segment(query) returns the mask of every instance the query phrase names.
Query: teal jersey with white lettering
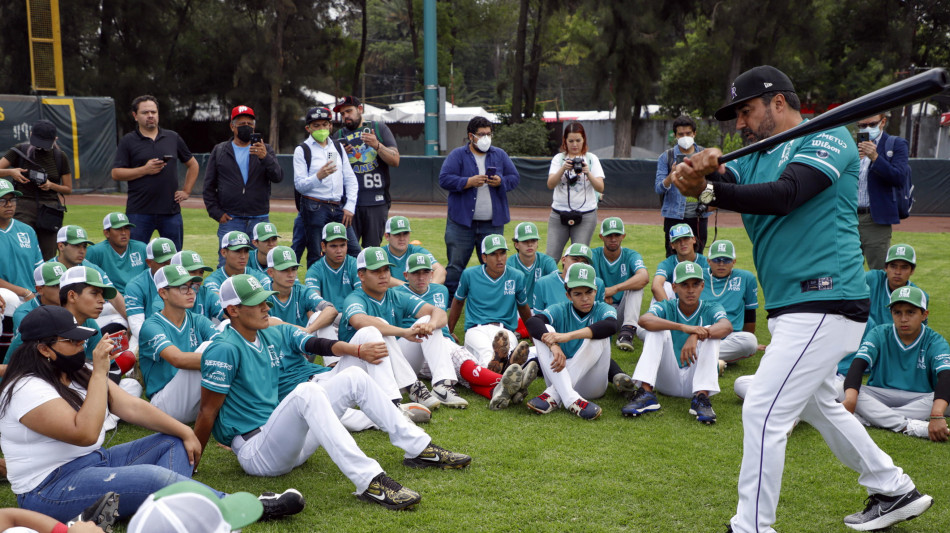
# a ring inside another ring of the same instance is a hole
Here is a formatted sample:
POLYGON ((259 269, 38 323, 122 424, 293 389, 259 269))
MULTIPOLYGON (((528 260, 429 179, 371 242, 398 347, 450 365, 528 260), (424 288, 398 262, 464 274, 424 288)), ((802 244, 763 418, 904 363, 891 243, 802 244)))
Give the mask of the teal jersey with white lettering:
POLYGON ((878 325, 867 334, 855 357, 867 361, 870 369, 868 385, 877 387, 902 390, 921 393, 932 393, 937 382, 939 373, 950 370, 950 347, 945 339, 932 329, 923 324, 920 334, 910 345, 905 345, 899 336, 895 324, 878 325))
POLYGON ((558 270, 556 261, 548 255, 536 251, 534 263, 529 267, 525 266, 520 259, 518 254, 510 255, 507 260, 506 266, 523 273, 525 281, 525 286, 529 302, 533 302, 534 288, 536 284, 542 277, 558 270))
POLYGON ((454 297, 465 301, 465 330, 479 325, 496 322, 501 324, 510 331, 516 331, 518 322, 518 306, 529 304, 525 283, 524 274, 512 268, 507 268, 498 279, 492 279, 487 273, 483 264, 467 268, 463 271, 454 297))
POLYGON ((257 250, 252 249, 249 254, 248 263, 247 261, 246 269, 253 270, 262 274, 268 277, 266 260, 263 264, 259 262, 257 255, 257 250))
MULTIPOLYGON (((219 293, 221 285, 229 276, 225 272, 224 267, 220 267, 206 277, 203 285, 206 286, 215 293, 219 293)), ((265 290, 271 290, 271 278, 266 274, 246 266, 243 273, 255 277, 261 284, 265 290)))
MULTIPOLYGON (((556 304, 569 301, 566 292, 565 283, 563 278, 559 272, 555 271, 543 277, 536 283, 531 307, 535 314, 539 313, 543 310, 553 306, 556 304)), ((605 283, 598 275, 595 279, 596 291, 595 302, 603 302, 605 293, 605 283)))
MULTIPOLYGON (((14 312, 12 319, 12 331, 16 332, 19 330, 19 326, 23 318, 31 311, 42 305, 46 305, 42 301, 42 297, 38 294, 33 298, 20 304, 14 312)), ((60 302, 56 302, 57 306, 60 302)))
POLYGON ((758 302, 757 291, 758 287, 755 275, 748 271, 734 268, 729 276, 725 278, 719 278, 712 276, 709 270, 704 270, 704 288, 700 299, 707 301, 714 301, 720 304, 726 311, 734 332, 742 331, 745 324, 745 311, 758 308, 758 302))
POLYGON ((329 301, 338 311, 342 311, 346 297, 355 290, 361 287, 362 283, 358 277, 355 258, 347 255, 342 265, 336 269, 331 268, 326 262, 325 257, 322 257, 308 268, 305 277, 305 282, 307 286, 314 288, 323 299, 329 301))
POLYGON ((346 297, 339 327, 338 336, 339 340, 349 342, 357 330, 350 323, 350 319, 357 315, 364 314, 375 317, 381 318, 391 325, 399 327, 406 319, 416 316, 425 304, 423 300, 413 294, 392 289, 387 290, 383 296, 382 300, 377 300, 367 294, 360 288, 346 297))
MULTIPOLYGON (((663 260, 657 267, 655 274, 655 276, 664 276, 668 282, 672 283, 673 272, 677 264, 680 262, 675 254, 663 260)), ((709 269, 709 264, 707 258, 701 254, 696 254, 696 258, 694 260, 702 269, 707 270, 709 269)))
MULTIPOLYGON (((620 256, 613 263, 606 258, 604 247, 592 248, 592 264, 598 277, 603 280, 606 286, 613 286, 625 282, 635 275, 640 270, 647 270, 640 254, 634 250, 622 247, 620 256)), ((624 292, 620 291, 613 296, 613 304, 619 304, 622 300, 624 292)))
POLYGON ((434 255, 425 248, 419 245, 409 244, 405 253, 400 256, 396 256, 391 250, 389 245, 383 246, 389 257, 391 262, 395 265, 390 268, 391 276, 396 279, 406 281, 405 275, 406 263, 410 255, 418 253, 427 255, 433 264, 439 264, 434 255))
POLYGON ((121 294, 125 294, 127 284, 140 273, 149 270, 145 261, 146 257, 146 244, 136 240, 130 240, 124 254, 118 254, 112 247, 106 239, 87 248, 86 260, 96 265, 105 271, 114 286, 121 294))
MULTIPOLYGON (((559 333, 569 333, 590 326, 595 323, 608 318, 617 318, 617 313, 614 307, 601 301, 595 302, 590 312, 582 317, 569 300, 554 305, 545 309, 539 313, 547 318, 550 325, 559 333)), ((583 339, 578 339, 567 342, 558 343, 566 358, 572 358, 583 343, 583 339)))
POLYGON ((161 313, 155 313, 145 320, 140 331, 139 362, 145 385, 145 394, 149 399, 166 386, 177 373, 178 369, 161 356, 161 352, 172 345, 183 352, 195 352, 200 344, 215 337, 218 333, 209 319, 186 309, 181 327, 177 326, 161 313))
MULTIPOLYGON (((429 283, 427 290, 424 294, 418 294, 411 290, 408 284, 402 285, 391 290, 402 291, 410 295, 421 299, 426 303, 433 305, 437 308, 447 312, 449 299, 447 289, 444 285, 433 283, 429 283)), ((417 319, 414 317, 406 317, 399 326, 401 327, 408 328, 412 326, 417 319)), ((449 338, 452 337, 447 325, 442 328, 443 335, 449 338)))
POLYGON ((289 324, 305 327, 309 320, 309 313, 317 311, 317 307, 324 301, 314 289, 295 281, 287 301, 281 301, 276 293, 267 299, 273 304, 269 314, 289 324))
POLYGON ((144 314, 148 317, 160 312, 164 307, 164 303, 157 291, 151 271, 147 269, 128 282, 126 289, 125 297, 126 311, 128 316, 144 314))
MULTIPOLYGON (((842 376, 846 376, 849 371, 851 363, 857 354, 857 351, 850 353, 842 358, 838 363, 836 373, 842 376)), ((865 329, 862 335, 861 343, 868 338, 867 337, 870 333, 877 325, 872 318, 869 318, 865 326, 865 329)), ((866 369, 865 374, 868 373, 866 369)))
MULTIPOLYGON (((85 349, 85 357, 87 361, 92 361, 93 357, 93 352, 96 346, 101 341, 102 335, 97 322, 93 319, 88 319, 80 325, 86 327, 96 330, 91 337, 87 339, 85 349)), ((4 358, 3 364, 9 364, 10 359, 14 351, 22 344, 22 340, 18 331, 12 340, 4 358)))
POLYGON ((278 400, 281 401, 300 384, 309 381, 312 376, 316 374, 330 371, 330 368, 311 362, 305 349, 306 344, 313 336, 305 333, 299 329, 288 325, 269 326, 268 330, 279 331, 282 339, 279 351, 280 357, 280 371, 278 387, 278 400))
POLYGON ((32 291, 35 287, 35 282, 33 276, 33 269, 42 263, 43 259, 35 232, 33 228, 16 219, 12 219, 6 229, 0 229, 0 255, 3 259, 0 263, 0 278, 14 285, 28 289, 32 291))
MULTIPOLYGON (((889 288, 885 270, 871 270, 865 273, 865 277, 870 293, 870 319, 877 325, 893 324, 893 319, 889 307, 891 290, 889 288)), ((908 279, 908 286, 918 287, 918 286, 908 279)), ((930 300, 929 295, 921 289, 927 298, 928 303, 930 300)))
POLYGON ((860 165, 858 153, 850 133, 844 126, 784 142, 769 151, 761 151, 728 163, 727 167, 740 185, 776 182, 787 165, 793 163, 806 165, 822 172, 830 180, 830 186, 786 216, 742 214, 744 225, 753 245, 754 261, 764 293, 767 310, 812 301, 858 300, 868 298, 869 293, 863 274, 863 259, 858 232, 857 193, 860 165))
POLYGON ((213 320, 215 319, 223 321, 226 316, 222 307, 219 294, 202 284, 197 293, 194 305, 192 311, 213 320))
MULTIPOLYGON (((696 326, 710 326, 723 319, 728 319, 728 315, 720 304, 716 302, 711 302, 700 299, 697 309, 689 316, 685 316, 679 307, 678 297, 653 303, 647 312, 663 319, 685 325, 696 326)), ((680 360, 679 356, 684 345, 690 335, 680 331, 671 331, 674 354, 680 367, 686 366, 680 360)))

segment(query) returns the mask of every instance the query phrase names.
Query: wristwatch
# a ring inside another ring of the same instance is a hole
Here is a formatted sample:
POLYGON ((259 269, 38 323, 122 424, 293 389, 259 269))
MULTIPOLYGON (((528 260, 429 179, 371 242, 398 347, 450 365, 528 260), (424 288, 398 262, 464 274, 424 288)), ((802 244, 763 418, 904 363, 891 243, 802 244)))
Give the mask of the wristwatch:
POLYGON ((700 203, 708 206, 716 199, 714 190, 712 182, 707 182, 706 188, 699 194, 698 198, 700 203))

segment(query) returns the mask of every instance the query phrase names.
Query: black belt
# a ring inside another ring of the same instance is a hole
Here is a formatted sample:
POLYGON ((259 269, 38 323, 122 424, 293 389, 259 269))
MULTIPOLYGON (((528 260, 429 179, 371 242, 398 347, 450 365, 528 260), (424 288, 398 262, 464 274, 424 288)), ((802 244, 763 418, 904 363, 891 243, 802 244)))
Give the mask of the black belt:
POLYGON ((342 204, 338 201, 334 201, 321 199, 304 195, 300 195, 304 198, 318 203, 322 203, 336 206, 340 206, 342 204))
POLYGON ((255 429, 241 435, 242 438, 246 441, 260 433, 262 431, 260 427, 255 429))
POLYGON ((868 207, 858 207, 857 210, 857 214, 869 214, 870 212, 870 208, 868 207))
POLYGON ((481 326, 487 325, 501 327, 505 327, 505 325, 499 322, 490 322, 486 323, 483 323, 476 325, 476 327, 481 326))

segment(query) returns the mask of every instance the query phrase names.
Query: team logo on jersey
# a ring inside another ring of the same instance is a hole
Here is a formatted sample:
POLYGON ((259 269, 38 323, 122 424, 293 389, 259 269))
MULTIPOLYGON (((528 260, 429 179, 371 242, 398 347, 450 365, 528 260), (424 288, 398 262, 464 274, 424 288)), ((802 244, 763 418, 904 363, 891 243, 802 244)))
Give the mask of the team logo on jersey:
POLYGON ((734 291, 741 291, 741 278, 734 277, 729 280, 727 290, 734 291))
POLYGON ((784 144, 781 158, 778 164, 779 167, 781 167, 788 161, 791 156, 791 151, 794 141, 790 141, 784 144))
POLYGON ((350 285, 350 280, 347 274, 344 272, 342 276, 342 283, 344 286, 349 285, 350 285))
POLYGON ((620 267, 620 275, 623 277, 627 277, 627 265, 625 264, 621 264, 620 267))
POLYGON ((513 280, 506 280, 505 282, 504 293, 506 295, 514 295, 515 293, 515 281, 513 280))
POLYGON ((211 380, 209 381, 224 382, 226 379, 226 374, 219 370, 217 370, 208 375, 206 379, 211 380))
POLYGON ((22 248, 31 248, 31 240, 28 234, 22 232, 17 234, 19 243, 22 248))
POLYGON ((271 362, 271 367, 279 367, 281 359, 281 355, 277 351, 272 345, 267 345, 267 352, 271 362))
POLYGON ((194 328, 193 327, 189 329, 189 341, 191 345, 191 347, 196 348, 200 343, 198 340, 198 338, 194 328))
POLYGON ((444 295, 441 293, 435 293, 433 296, 433 300, 436 306, 440 307, 440 308, 444 309, 446 305, 445 302, 444 295))
POLYGON ((213 367, 222 368, 230 372, 234 367, 230 364, 222 361, 212 360, 208 359, 203 362, 204 366, 209 366, 213 367))
POLYGON ((826 159, 829 157, 829 153, 825 150, 820 150, 816 151, 817 158, 818 157, 822 159, 826 159))
POLYGON ((139 266, 143 264, 140 252, 131 252, 130 255, 130 265, 134 267, 139 266))
POLYGON ((158 334, 153 337, 147 342, 147 346, 153 349, 162 343, 167 341, 167 338, 165 334, 158 334))

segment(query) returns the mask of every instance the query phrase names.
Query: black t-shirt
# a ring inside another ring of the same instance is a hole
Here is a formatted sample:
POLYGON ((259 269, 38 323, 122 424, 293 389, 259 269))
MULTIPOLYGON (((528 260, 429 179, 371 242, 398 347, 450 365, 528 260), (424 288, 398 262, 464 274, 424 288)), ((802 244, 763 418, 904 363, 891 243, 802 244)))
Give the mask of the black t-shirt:
MULTIPOLYGON (((153 175, 148 175, 128 182, 127 214, 148 214, 163 215, 180 213, 180 205, 173 199, 178 187, 177 165, 171 160, 160 173, 153 175)), ((194 157, 184 142, 176 132, 160 128, 155 140, 141 134, 137 128, 120 139, 116 153, 113 168, 135 168, 143 165, 153 158, 161 159, 165 155, 175 156, 182 164, 194 157)))
MULTIPOLYGON (((59 150, 56 146, 53 150, 45 151, 32 148, 28 142, 15 146, 42 168, 38 168, 24 159, 11 148, 4 157, 11 163, 11 167, 45 172, 49 180, 56 184, 62 184, 62 175, 72 174, 67 159, 63 153, 59 158, 60 165, 57 169, 57 159, 54 154, 54 150, 59 150)), ((59 194, 51 190, 44 191, 31 181, 25 184, 10 178, 15 190, 22 191, 24 199, 55 202, 59 202, 59 194)))
POLYGON ((336 132, 335 138, 344 140, 356 151, 348 158, 357 177, 359 188, 357 203, 360 206, 382 205, 390 202, 389 188, 390 184, 389 166, 380 158, 376 150, 363 143, 361 136, 364 130, 375 134, 383 146, 396 148, 396 142, 392 133, 386 124, 373 121, 364 121, 361 127, 354 130, 342 128, 336 132))

